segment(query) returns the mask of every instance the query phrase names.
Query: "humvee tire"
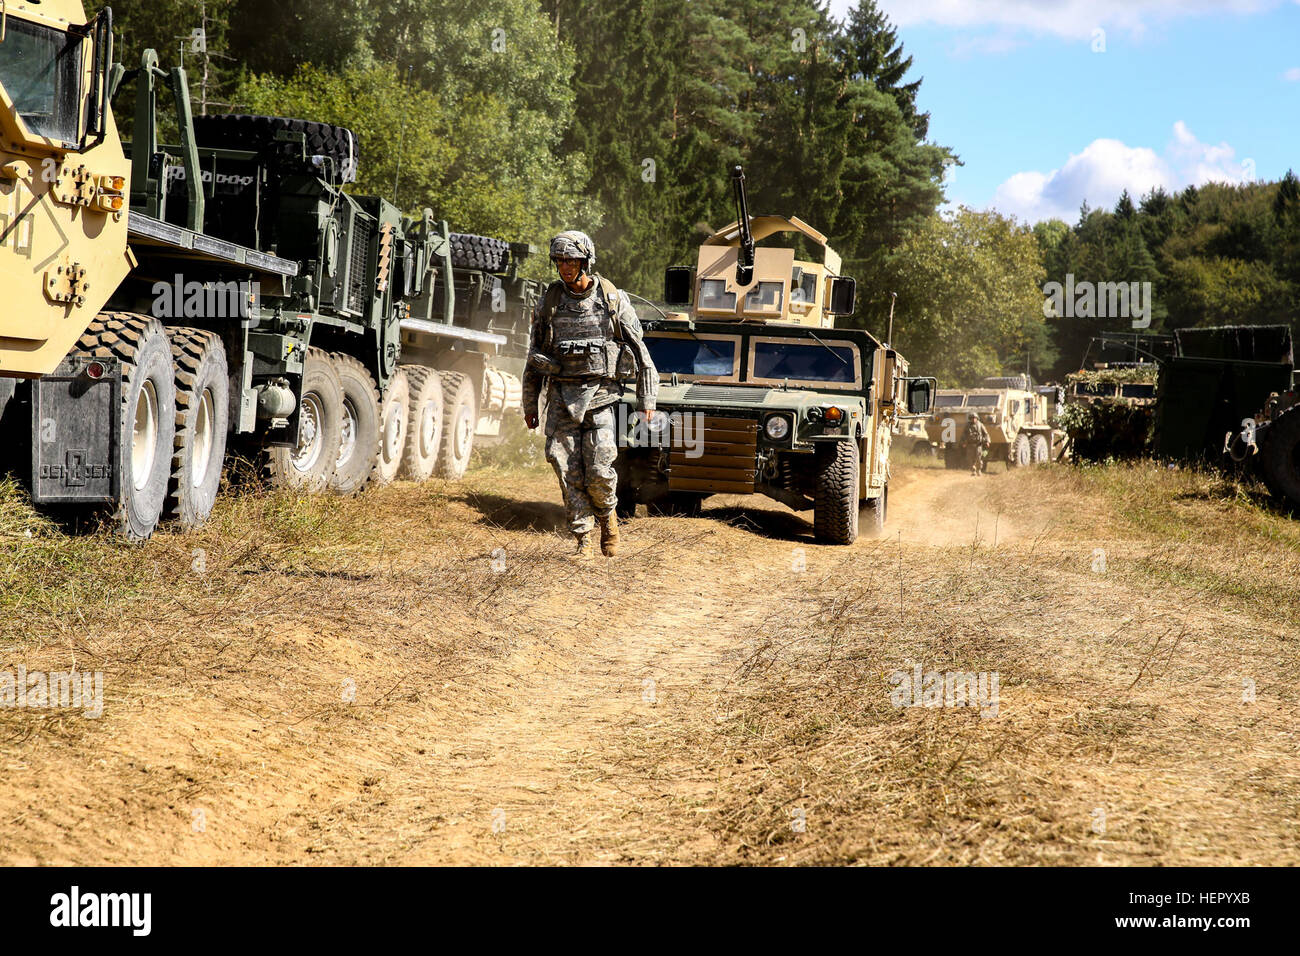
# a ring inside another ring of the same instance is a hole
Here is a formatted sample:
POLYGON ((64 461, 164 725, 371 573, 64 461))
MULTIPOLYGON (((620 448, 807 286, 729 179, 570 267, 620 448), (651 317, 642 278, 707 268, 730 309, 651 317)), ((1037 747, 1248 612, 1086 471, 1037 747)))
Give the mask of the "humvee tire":
POLYGON ((1050 448, 1046 437, 1042 435, 1034 435, 1031 441, 1031 459, 1033 464, 1041 464, 1050 462, 1050 448))
POLYGON ((142 315, 112 312, 100 314, 78 341, 77 349, 83 354, 119 360, 122 372, 122 416, 119 449, 120 501, 112 520, 117 532, 134 541, 150 538, 162 515, 171 477, 175 435, 176 405, 175 378, 171 348, 165 329, 157 319, 142 315))
POLYGON ((477 418, 476 398, 469 377, 461 373, 442 371, 440 375, 443 387, 444 415, 440 447, 438 455, 437 472, 441 477, 457 480, 463 477, 467 469, 472 451, 477 418))
POLYGON ((327 352, 313 346, 307 350, 302 381, 299 432, 299 441, 296 448, 276 447, 268 449, 265 470, 267 478, 273 486, 309 492, 323 491, 330 483, 339 454, 343 408, 343 389, 335 366, 327 352))
POLYGON ((1283 413, 1269 425, 1265 439, 1261 444, 1260 465, 1266 484, 1274 495, 1287 499, 1293 509, 1300 509, 1300 404, 1283 413))
POLYGON ((816 479, 814 501, 814 535, 817 540, 832 544, 846 545, 855 542, 858 533, 859 513, 859 485, 860 449, 855 441, 837 441, 818 445, 815 454, 816 479))
POLYGON ((437 370, 426 366, 403 365, 410 384, 409 418, 406 431, 406 443, 398 477, 416 481, 424 481, 433 476, 441 443, 444 413, 442 380, 437 370))
POLYGON ((927 441, 918 441, 913 444, 911 451, 912 456, 924 459, 934 459, 937 453, 933 446, 927 441))
POLYGON ((874 537, 883 534, 887 520, 888 492, 888 483, 886 483, 879 497, 862 502, 862 508, 865 524, 860 529, 869 536, 874 537))
POLYGON ((355 495, 364 488, 370 477, 379 453, 379 434, 381 414, 379 394, 373 378, 363 364, 353 356, 333 352, 332 357, 343 391, 341 415, 340 446, 334 472, 329 482, 329 489, 341 495, 355 495))
POLYGON ((378 453, 370 480, 380 485, 387 485, 395 479, 402 463, 407 441, 407 430, 410 418, 410 381, 403 367, 399 367, 390 379, 382 397, 378 453))
POLYGON ((1007 460, 1008 468, 1025 467, 1032 463, 1032 453, 1029 436, 1018 433, 1011 447, 1007 460))
POLYGON ((705 496, 697 494, 674 492, 647 505, 647 515, 652 516, 669 516, 698 517, 702 510, 702 506, 705 496))
POLYGON ((220 336, 202 329, 175 327, 167 330, 172 352, 176 397, 176 424, 168 495, 164 513, 186 530, 200 526, 207 520, 215 503, 224 466, 229 408, 229 381, 226 356, 220 336))
POLYGON ((450 238, 450 253, 453 267, 475 269, 491 272, 499 272, 505 269, 510 245, 503 240, 478 235, 451 233, 450 238))

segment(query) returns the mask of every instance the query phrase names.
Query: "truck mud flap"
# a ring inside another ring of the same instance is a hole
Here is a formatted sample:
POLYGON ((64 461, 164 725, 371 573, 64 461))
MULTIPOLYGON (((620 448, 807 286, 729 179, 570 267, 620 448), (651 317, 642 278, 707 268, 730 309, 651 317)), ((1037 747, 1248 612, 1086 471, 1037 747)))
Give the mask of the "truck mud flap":
POLYGON ((38 504, 115 504, 119 498, 120 461, 119 454, 122 379, 120 366, 116 359, 69 356, 50 374, 32 382, 32 448, 31 498, 38 504))

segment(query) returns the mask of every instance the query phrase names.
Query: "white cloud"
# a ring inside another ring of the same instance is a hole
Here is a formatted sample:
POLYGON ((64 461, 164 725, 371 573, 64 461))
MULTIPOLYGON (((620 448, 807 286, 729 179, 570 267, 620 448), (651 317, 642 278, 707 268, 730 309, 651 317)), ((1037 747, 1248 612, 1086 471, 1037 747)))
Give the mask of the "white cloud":
MULTIPOLYGON (((1074 39, 1090 39, 1095 28, 1116 29, 1140 35, 1149 25, 1183 17, 1214 13, 1254 13, 1277 7, 1281 0, 880 0, 880 6, 897 27, 930 24, 966 30, 990 28, 1048 34, 1074 39)), ((832 0, 831 9, 836 16, 845 17, 857 0, 832 0)))
POLYGON ((1283 77, 1286 81, 1293 82, 1300 82, 1300 67, 1295 67, 1288 69, 1283 73, 1283 77))
POLYGON ((1136 202, 1143 194, 1158 186, 1172 191, 1212 181, 1239 183, 1254 178, 1251 160, 1237 161, 1234 149, 1225 142, 1214 145, 1201 143, 1182 120, 1174 123, 1172 138, 1162 154, 1148 147, 1133 147, 1114 139, 1099 138, 1051 172, 1027 171, 1016 173, 998 186, 991 207, 1030 222, 1057 217, 1073 223, 1084 199, 1094 208, 1111 208, 1126 188, 1136 202))

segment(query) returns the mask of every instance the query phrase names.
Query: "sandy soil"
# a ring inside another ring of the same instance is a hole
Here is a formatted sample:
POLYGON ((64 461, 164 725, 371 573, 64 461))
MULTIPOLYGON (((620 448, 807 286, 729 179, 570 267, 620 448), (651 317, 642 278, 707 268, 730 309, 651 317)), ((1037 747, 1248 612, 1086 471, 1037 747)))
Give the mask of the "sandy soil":
POLYGON ((1066 530, 1068 504, 1009 474, 974 479, 962 472, 902 467, 891 485, 887 535, 840 549, 814 544, 809 519, 763 499, 711 499, 701 519, 638 518, 628 527, 622 556, 581 566, 569 560, 554 480, 546 473, 473 473, 464 484, 380 488, 340 507, 371 522, 375 544, 307 561, 231 534, 163 535, 146 546, 158 572, 118 620, 30 620, 21 639, 0 644, 0 669, 100 668, 105 674, 104 716, 40 710, 0 711, 0 862, 81 864, 974 863, 1296 863, 1299 771, 1294 630, 1274 615, 1188 585, 1157 591, 1139 569, 1157 546, 1130 532, 1066 530), (1000 673, 1000 713, 986 720, 973 708, 893 708, 887 674, 916 664, 1000 673), (1258 701, 1241 704, 1242 674, 1257 680, 1258 701), (1113 570, 1098 575, 1088 562, 1104 546, 1113 570), (197 581, 189 556, 201 546, 206 560, 197 581))

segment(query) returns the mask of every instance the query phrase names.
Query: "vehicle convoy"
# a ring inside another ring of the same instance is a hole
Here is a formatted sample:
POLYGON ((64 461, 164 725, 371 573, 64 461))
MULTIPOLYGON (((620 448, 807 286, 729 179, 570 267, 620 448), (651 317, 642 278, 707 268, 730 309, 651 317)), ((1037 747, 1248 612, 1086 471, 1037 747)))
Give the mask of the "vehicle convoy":
POLYGON ((661 377, 657 406, 666 423, 657 433, 636 421, 631 397, 623 398, 620 419, 625 425, 618 462, 620 510, 626 515, 640 502, 653 514, 696 514, 707 497, 718 494, 764 494, 798 511, 812 510, 815 538, 830 544, 850 544, 858 537, 861 512, 869 530, 878 533, 886 519, 893 422, 907 411, 926 412, 934 380, 908 378, 905 359, 865 331, 833 328, 834 318, 854 311, 855 282, 839 274, 840 260, 821 234, 795 217, 749 216, 741 166, 731 170, 738 220, 709 237, 699 249, 696 268, 671 267, 666 273, 665 300, 669 308, 691 306, 644 322, 646 342, 661 377), (818 261, 797 260, 793 248, 756 245, 765 238, 793 232, 821 250, 818 261))
POLYGON ((356 492, 370 481, 462 475, 476 436, 497 436, 505 414, 518 407, 531 310, 543 287, 517 273, 531 247, 451 232, 428 211, 412 220, 384 198, 349 195, 359 159, 357 138, 347 129, 308 121, 260 116, 192 116, 184 70, 162 71, 152 50, 130 71, 113 62, 111 9, 88 21, 78 0, 9 5, 0 42, 0 83, 6 95, 0 151, 0 287, 8 306, 0 320, 0 465, 23 476, 38 504, 109 506, 117 529, 135 539, 149 537, 163 516, 190 527, 205 521, 215 502, 228 444, 259 461, 273 484, 315 491, 356 492), (120 141, 112 112, 130 83, 135 87, 133 143, 120 141), (158 144, 160 93, 173 103, 180 145, 158 144))
POLYGON ((1020 467, 1057 460, 1066 448, 1066 435, 1052 424, 1051 393, 1055 392, 1055 387, 1035 388, 1026 376, 985 378, 981 387, 973 389, 941 389, 936 393, 933 409, 926 424, 927 433, 931 441, 943 447, 945 467, 952 469, 964 467, 958 447, 964 427, 972 415, 978 416, 988 430, 991 441, 988 461, 1005 461, 1008 467, 1020 467))

